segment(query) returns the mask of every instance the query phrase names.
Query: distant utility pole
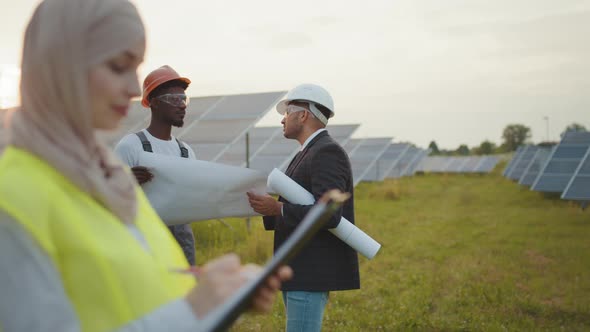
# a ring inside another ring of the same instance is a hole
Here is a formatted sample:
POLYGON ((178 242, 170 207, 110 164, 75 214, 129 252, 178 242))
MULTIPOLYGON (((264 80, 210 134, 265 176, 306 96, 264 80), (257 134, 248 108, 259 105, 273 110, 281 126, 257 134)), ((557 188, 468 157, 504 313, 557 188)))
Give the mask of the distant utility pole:
POLYGON ((546 140, 548 143, 549 139, 549 117, 547 116, 545 116, 544 119, 546 122, 546 140))

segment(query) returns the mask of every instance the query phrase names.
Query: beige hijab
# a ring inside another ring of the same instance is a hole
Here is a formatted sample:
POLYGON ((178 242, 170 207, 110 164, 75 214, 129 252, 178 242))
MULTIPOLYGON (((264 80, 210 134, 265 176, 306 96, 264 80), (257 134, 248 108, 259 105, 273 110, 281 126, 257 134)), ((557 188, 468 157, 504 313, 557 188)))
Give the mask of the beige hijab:
POLYGON ((89 100, 88 77, 90 67, 105 61, 145 39, 144 27, 135 7, 126 0, 45 0, 36 9, 26 31, 22 58, 21 97, 21 109, 14 113, 10 126, 10 144, 27 150, 46 161, 124 222, 131 223, 135 219, 137 207, 133 180, 109 149, 97 140, 93 126, 89 100))

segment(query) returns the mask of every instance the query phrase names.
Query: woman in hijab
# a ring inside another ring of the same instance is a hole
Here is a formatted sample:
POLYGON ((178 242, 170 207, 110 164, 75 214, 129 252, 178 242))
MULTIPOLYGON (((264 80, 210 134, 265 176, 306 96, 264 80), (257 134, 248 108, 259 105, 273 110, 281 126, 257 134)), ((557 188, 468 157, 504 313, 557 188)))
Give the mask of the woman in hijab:
MULTIPOLYGON (((10 123, 10 140, 0 160, 0 331, 196 331, 204 325, 208 313, 223 301, 245 282, 256 267, 241 265, 236 255, 228 255, 205 265, 197 287, 193 276, 176 272, 189 268, 182 252, 152 208, 130 174, 96 138, 95 130, 113 130, 125 116, 132 98, 141 94, 136 70, 143 60, 145 45, 144 27, 135 7, 126 0, 45 0, 36 9, 26 30, 22 59, 21 108, 13 114, 10 123)), ((269 311, 281 280, 290 278, 291 269, 283 268, 260 289, 254 302, 255 309, 269 311)))

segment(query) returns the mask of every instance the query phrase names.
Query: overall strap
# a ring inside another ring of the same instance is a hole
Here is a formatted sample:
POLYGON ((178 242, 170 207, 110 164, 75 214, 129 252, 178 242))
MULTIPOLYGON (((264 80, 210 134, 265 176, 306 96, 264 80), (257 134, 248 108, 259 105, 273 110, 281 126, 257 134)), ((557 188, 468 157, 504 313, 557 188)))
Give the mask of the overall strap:
POLYGON ((188 150, 177 138, 176 140, 177 142, 181 152, 181 157, 184 158, 188 158, 189 156, 188 150))
POLYGON ((136 134, 139 138, 142 144, 143 150, 146 152, 153 152, 151 144, 142 130, 136 133, 136 134))

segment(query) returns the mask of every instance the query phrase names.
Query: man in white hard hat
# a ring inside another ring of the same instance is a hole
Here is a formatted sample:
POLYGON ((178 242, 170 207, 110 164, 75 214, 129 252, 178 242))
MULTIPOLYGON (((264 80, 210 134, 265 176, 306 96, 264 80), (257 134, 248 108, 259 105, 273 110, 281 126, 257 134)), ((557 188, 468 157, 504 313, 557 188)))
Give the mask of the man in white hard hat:
MULTIPOLYGON (((360 289, 360 281, 357 254, 351 247, 330 233, 327 229, 336 227, 343 216, 354 224, 353 181, 351 167, 348 155, 337 142, 332 139, 325 128, 329 119, 334 115, 333 101, 329 93, 322 87, 311 84, 302 84, 291 90, 277 106, 277 110, 283 117, 284 136, 289 139, 296 139, 301 145, 300 151, 291 162, 286 171, 287 175, 314 195, 317 200, 326 190, 335 189, 350 193, 351 197, 327 224, 326 229, 320 231, 290 264, 294 271, 294 279, 284 283, 282 288, 287 316, 287 331, 320 331, 325 307, 330 291, 360 289)), ((293 204, 280 197, 278 201, 267 195, 259 195, 248 193, 250 204, 255 211, 263 215, 265 229, 274 231, 274 247, 275 251, 285 242, 312 206, 293 204)))

